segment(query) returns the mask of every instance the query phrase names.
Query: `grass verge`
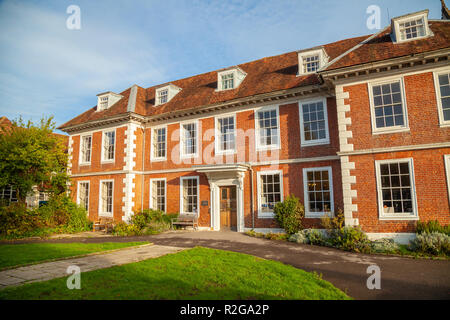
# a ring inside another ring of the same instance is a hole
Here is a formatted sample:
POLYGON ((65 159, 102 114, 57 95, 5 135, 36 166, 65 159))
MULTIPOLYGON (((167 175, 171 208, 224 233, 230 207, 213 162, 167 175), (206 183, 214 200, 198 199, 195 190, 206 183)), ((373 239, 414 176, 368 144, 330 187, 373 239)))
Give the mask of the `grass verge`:
POLYGON ((43 243, 21 244, 8 244, 0 245, 0 269, 3 269, 11 267, 32 264, 56 259, 82 255, 98 252, 123 248, 145 244, 149 242, 127 242, 125 243, 43 243))
POLYGON ((81 290, 69 290, 66 285, 67 277, 0 290, 0 299, 160 299, 218 299, 222 300, 239 299, 329 299, 337 300, 350 299, 346 294, 318 276, 276 261, 262 259, 249 255, 226 251, 198 247, 192 249, 154 259, 88 272, 81 274, 81 290))

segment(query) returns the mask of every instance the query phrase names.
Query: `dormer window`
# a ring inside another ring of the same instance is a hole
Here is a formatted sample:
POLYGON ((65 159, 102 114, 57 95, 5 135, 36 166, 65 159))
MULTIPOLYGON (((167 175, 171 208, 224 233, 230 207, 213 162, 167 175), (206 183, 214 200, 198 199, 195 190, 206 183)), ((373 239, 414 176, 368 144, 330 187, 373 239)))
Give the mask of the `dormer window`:
POLYGON ((229 73, 221 76, 222 80, 222 90, 233 89, 234 89, 234 73, 229 73))
POLYGON ((233 67, 222 71, 218 72, 218 86, 217 91, 222 91, 234 89, 238 87, 242 82, 247 74, 241 69, 238 67, 233 67))
POLYGON ((400 37, 402 41, 405 40, 421 37, 425 37, 425 31, 424 20, 423 18, 415 20, 406 22, 399 24, 400 37))
POLYGON ((172 84, 169 84, 169 85, 159 88, 156 89, 155 102, 155 106, 161 105, 166 103, 170 101, 180 90, 182 89, 172 84))
POLYGON ((97 95, 98 99, 97 106, 97 111, 101 111, 105 110, 109 108, 123 97, 122 95, 117 94, 113 92, 106 92, 97 95))
POLYGON ((108 108, 108 96, 104 96, 106 97, 102 97, 98 100, 100 100, 99 107, 102 110, 104 110, 108 108))
POLYGON ((321 49, 306 50, 298 52, 299 66, 299 70, 298 75, 302 75, 314 73, 316 72, 328 62, 328 56, 323 48, 319 48, 321 49))
POLYGON ((303 60, 303 70, 307 71, 305 72, 307 73, 316 72, 319 68, 320 63, 319 62, 319 55, 314 55, 306 57, 303 60))
POLYGON ((167 89, 165 89, 158 92, 158 104, 163 104, 167 102, 168 102, 168 96, 169 90, 167 89))
POLYGON ((428 26, 428 9, 423 11, 419 12, 395 18, 393 18, 391 24, 392 32, 391 36, 394 42, 402 42, 419 39, 432 35, 432 33, 428 26))

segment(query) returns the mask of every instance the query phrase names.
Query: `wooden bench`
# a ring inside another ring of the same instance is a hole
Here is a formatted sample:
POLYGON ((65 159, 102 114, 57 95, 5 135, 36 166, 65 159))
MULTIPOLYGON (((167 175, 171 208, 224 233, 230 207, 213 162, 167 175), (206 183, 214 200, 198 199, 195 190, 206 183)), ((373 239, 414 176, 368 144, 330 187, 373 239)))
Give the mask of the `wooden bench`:
POLYGON ((114 221, 112 217, 100 217, 99 220, 95 221, 93 225, 93 231, 104 231, 108 233, 110 230, 111 232, 114 227, 114 221))
POLYGON ((171 219, 171 226, 172 230, 174 229, 174 225, 188 226, 192 226, 196 231, 198 228, 198 216, 195 214, 181 214, 176 218, 171 219))

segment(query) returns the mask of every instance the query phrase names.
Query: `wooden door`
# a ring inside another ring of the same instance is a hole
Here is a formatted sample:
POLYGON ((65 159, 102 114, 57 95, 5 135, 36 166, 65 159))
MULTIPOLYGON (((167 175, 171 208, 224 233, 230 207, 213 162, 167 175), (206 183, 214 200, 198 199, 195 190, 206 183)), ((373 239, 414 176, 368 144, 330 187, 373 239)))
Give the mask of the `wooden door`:
POLYGON ((228 229, 226 228, 232 229, 231 228, 235 229, 237 226, 237 211, 236 190, 236 186, 227 186, 225 187, 220 187, 220 214, 221 228, 228 229))

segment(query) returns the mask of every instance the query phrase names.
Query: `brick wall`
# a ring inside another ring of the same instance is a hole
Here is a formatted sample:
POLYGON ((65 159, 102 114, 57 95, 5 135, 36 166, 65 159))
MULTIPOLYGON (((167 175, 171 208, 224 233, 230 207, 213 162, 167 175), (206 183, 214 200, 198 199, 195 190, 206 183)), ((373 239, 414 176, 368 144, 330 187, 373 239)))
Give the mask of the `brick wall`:
MULTIPOLYGON (((356 177, 356 183, 352 185, 352 190, 357 190, 357 197, 353 199, 353 204, 357 205, 357 212, 353 212, 353 218, 357 218, 364 231, 371 232, 414 232, 416 221, 402 221, 398 220, 386 221, 379 220, 375 168, 375 160, 413 158, 419 219, 425 221, 438 219, 442 224, 450 224, 450 212, 447 186, 443 154, 450 154, 450 150, 445 148, 435 149, 404 151, 358 155, 350 155, 349 161, 355 163, 355 169, 350 171, 350 175, 356 177)), ((344 103, 350 105, 350 111, 346 113, 346 117, 351 117, 351 123, 346 129, 352 132, 352 137, 348 138, 348 143, 353 145, 354 151, 361 150, 450 142, 450 127, 440 127, 439 122, 437 101, 432 71, 404 76, 407 115, 410 130, 405 132, 377 134, 372 134, 371 114, 368 87, 366 83, 345 86, 343 90, 349 93, 349 98, 345 99, 344 103)))
POLYGON ((444 225, 450 224, 450 211, 444 159, 444 154, 450 154, 450 148, 443 149, 423 150, 352 156, 351 155, 350 160, 355 162, 355 169, 351 171, 351 174, 356 176, 356 183, 354 186, 358 193, 358 197, 352 201, 358 205, 358 212, 354 214, 354 218, 358 218, 361 226, 367 232, 413 232, 415 228, 415 221, 403 221, 397 220, 385 221, 379 219, 375 165, 376 160, 412 158, 414 166, 414 176, 419 219, 422 221, 437 220, 444 225))

